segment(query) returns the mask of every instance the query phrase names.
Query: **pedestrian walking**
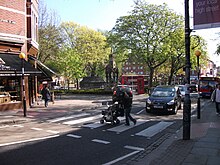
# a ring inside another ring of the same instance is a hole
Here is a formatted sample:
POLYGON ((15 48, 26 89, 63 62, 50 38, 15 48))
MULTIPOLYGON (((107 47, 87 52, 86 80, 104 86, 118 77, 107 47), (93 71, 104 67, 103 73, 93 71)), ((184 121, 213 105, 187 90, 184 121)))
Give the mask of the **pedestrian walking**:
POLYGON ((50 91, 47 85, 48 84, 44 84, 44 86, 41 92, 42 96, 42 99, 46 100, 45 101, 45 107, 48 107, 48 103, 50 99, 51 96, 50 91))
POLYGON ((129 126, 130 124, 129 120, 131 120, 134 124, 135 126, 136 122, 136 119, 133 118, 130 113, 131 112, 132 102, 132 98, 130 98, 126 91, 125 91, 123 95, 123 101, 122 99, 125 111, 125 114, 126 124, 124 125, 129 126))
POLYGON ((211 96, 211 99, 214 103, 215 101, 216 107, 216 114, 219 115, 220 115, 220 84, 217 84, 216 88, 213 92, 211 96))

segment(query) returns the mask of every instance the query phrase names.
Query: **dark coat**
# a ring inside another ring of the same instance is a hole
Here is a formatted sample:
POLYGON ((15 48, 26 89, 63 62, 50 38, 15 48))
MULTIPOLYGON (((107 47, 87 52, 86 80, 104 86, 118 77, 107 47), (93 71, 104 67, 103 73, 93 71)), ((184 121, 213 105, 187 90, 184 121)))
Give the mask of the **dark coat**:
POLYGON ((41 92, 42 96, 42 100, 43 99, 49 100, 51 95, 49 90, 46 86, 45 88, 43 88, 41 92))
POLYGON ((132 98, 130 98, 128 94, 125 92, 123 94, 123 100, 124 108, 130 108, 132 105, 132 98))

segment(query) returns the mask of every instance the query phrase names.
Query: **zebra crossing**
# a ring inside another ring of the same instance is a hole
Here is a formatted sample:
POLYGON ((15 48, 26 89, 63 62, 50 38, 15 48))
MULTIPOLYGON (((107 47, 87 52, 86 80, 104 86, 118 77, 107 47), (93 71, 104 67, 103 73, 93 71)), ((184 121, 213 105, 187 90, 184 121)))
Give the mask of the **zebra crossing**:
MULTIPOLYGON (((129 130, 132 129, 139 127, 141 125, 152 121, 153 120, 149 120, 137 119, 137 121, 136 125, 133 125, 133 123, 129 126, 125 126, 124 123, 125 118, 124 117, 120 117, 118 118, 121 122, 121 124, 113 125, 112 125, 110 129, 109 126, 106 130, 106 125, 110 125, 107 123, 102 124, 101 125, 100 120, 102 117, 100 114, 92 116, 88 113, 79 113, 81 114, 76 114, 64 117, 55 118, 55 119, 48 120, 48 122, 53 123, 58 123, 71 126, 79 126, 83 128, 95 129, 104 127, 103 128, 104 131, 113 132, 117 134, 119 134, 129 130)), ((175 123, 174 121, 159 121, 151 125, 146 127, 142 130, 138 132, 137 132, 132 136, 138 136, 142 137, 151 138, 155 135, 161 132, 169 127, 175 123)))

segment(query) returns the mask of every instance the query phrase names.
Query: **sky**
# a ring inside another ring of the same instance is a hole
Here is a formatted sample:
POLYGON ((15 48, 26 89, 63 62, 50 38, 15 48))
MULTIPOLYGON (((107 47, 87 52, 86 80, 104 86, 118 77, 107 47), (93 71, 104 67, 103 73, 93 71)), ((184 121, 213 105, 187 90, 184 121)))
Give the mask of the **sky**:
MULTIPOLYGON (((134 5, 133 0, 55 0, 44 0, 45 5, 46 5, 48 10, 56 12, 57 16, 60 17, 60 22, 67 21, 72 21, 81 25, 86 26, 95 30, 99 29, 104 30, 111 30, 114 26, 117 18, 128 14, 128 12, 132 10, 134 5)), ((195 35, 199 35, 203 37, 206 41, 208 45, 208 52, 210 59, 214 62, 220 67, 220 56, 215 55, 216 47, 220 40, 217 40, 218 36, 217 33, 220 33, 220 28, 213 28, 209 29, 197 30, 190 34, 195 35)), ((167 4, 169 8, 180 14, 184 15, 184 0, 145 0, 146 2, 155 4, 159 5, 165 3, 167 4)), ((190 16, 192 16, 193 0, 189 0, 190 16)), ((190 28, 193 29, 192 20, 190 23, 190 28)))

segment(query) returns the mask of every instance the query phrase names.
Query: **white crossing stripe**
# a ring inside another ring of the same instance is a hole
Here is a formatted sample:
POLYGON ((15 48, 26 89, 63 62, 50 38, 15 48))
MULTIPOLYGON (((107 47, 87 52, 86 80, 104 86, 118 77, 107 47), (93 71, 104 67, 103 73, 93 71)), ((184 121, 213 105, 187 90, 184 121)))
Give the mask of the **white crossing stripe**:
POLYGON ((39 128, 32 128, 30 129, 40 131, 44 129, 39 128))
POLYGON ((98 128, 104 125, 99 122, 96 122, 94 123, 83 125, 83 127, 94 129, 94 128, 98 128))
POLYGON ((99 115, 95 115, 97 116, 88 117, 75 120, 68 121, 66 122, 61 123, 67 125, 72 125, 81 123, 86 122, 93 120, 95 120, 99 118, 101 118, 101 116, 99 115))
POLYGON ((53 123, 62 121, 70 119, 84 116, 89 115, 86 113, 82 113, 73 115, 66 117, 68 116, 56 118, 51 120, 49 120, 47 121, 53 123))
POLYGON ((149 121, 150 120, 137 120, 137 121, 136 125, 132 125, 134 124, 132 122, 130 126, 125 126, 124 124, 108 129, 107 130, 107 131, 111 131, 115 132, 120 133, 124 131, 128 130, 134 127, 140 125, 149 121))
MULTIPOLYGON (((86 124, 82 126, 84 127, 93 129, 101 127, 105 124, 101 124, 100 122, 94 122, 96 123, 86 124)), ((124 117, 119 117, 117 118, 121 121, 125 120, 124 117)))
POLYGON ((149 138, 153 137, 155 135, 168 127, 174 123, 175 122, 167 122, 161 121, 163 122, 160 122, 140 132, 135 134, 135 135, 142 136, 149 138))
POLYGON ((96 139, 91 140, 94 142, 105 144, 109 144, 110 142, 102 140, 96 139))
POLYGON ((76 138, 78 139, 82 137, 82 136, 72 134, 68 134, 65 136, 76 138))
POLYGON ((8 125, 3 125, 5 126, 1 126, 0 129, 2 128, 6 128, 10 126, 8 125))
POLYGON ((56 134, 61 133, 59 131, 47 130, 46 132, 54 134, 56 134))
POLYGON ((13 127, 17 127, 21 128, 25 126, 21 125, 12 125, 13 127))
POLYGON ((18 144, 30 142, 36 141, 43 140, 51 138, 55 138, 61 136, 59 135, 53 135, 51 136, 43 137, 30 139, 21 141, 12 142, 8 143, 0 144, 0 147, 5 146, 18 144))

